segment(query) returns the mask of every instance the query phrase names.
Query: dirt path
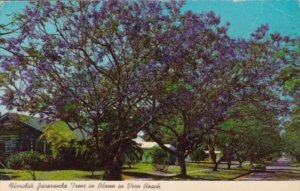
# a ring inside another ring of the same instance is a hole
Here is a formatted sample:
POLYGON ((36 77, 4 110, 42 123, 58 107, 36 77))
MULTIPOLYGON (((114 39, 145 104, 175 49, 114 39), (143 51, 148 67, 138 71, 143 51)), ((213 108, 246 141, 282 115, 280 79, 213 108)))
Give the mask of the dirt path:
POLYGON ((284 180, 300 180, 300 167, 295 166, 290 160, 284 157, 279 158, 277 161, 266 167, 266 171, 264 172, 254 172, 239 178, 235 180, 239 181, 261 181, 284 180))

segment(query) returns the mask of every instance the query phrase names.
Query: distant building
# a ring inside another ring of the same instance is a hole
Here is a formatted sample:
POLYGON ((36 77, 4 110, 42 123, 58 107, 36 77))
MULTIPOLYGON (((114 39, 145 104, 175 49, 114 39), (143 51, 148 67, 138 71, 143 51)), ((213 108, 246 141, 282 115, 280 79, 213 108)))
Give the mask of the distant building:
POLYGON ((42 139, 39 139, 44 132, 45 131, 41 128, 46 125, 38 118, 32 117, 11 113, 7 113, 0 117, 0 157, 5 158, 14 153, 24 151, 38 151, 44 153, 48 150, 46 141, 42 139))
MULTIPOLYGON (((47 123, 40 118, 36 117, 28 116, 15 113, 6 113, 0 117, 0 159, 6 158, 10 155, 18 152, 29 151, 37 151, 45 154, 50 153, 50 148, 46 141, 42 136, 47 128, 51 127, 56 130, 62 132, 72 131, 68 128, 67 124, 61 121, 56 121, 49 123, 47 123)), ((79 136, 75 131, 74 136, 79 136)))
MULTIPOLYGON (((143 159, 142 157, 142 162, 144 162, 148 163, 152 161, 152 157, 151 153, 148 153, 155 147, 159 147, 159 146, 156 142, 152 142, 146 141, 143 139, 144 132, 142 131, 141 130, 138 134, 136 139, 134 139, 135 142, 139 144, 139 146, 144 150, 143 159)), ((164 146, 173 150, 177 150, 176 149, 173 145, 169 144, 164 144, 164 146)))

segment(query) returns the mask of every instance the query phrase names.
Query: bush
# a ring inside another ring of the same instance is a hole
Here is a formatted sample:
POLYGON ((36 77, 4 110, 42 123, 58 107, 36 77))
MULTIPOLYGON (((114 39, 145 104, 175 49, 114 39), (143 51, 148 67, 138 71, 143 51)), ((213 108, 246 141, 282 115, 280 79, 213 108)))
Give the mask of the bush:
POLYGON ((129 167, 130 168, 135 165, 135 164, 141 160, 142 160, 143 153, 143 149, 141 148, 140 147, 137 143, 134 143, 129 147, 128 148, 125 155, 125 162, 129 167))
POLYGON ((201 148, 197 148, 195 151, 190 154, 190 156, 191 160, 198 163, 206 158, 207 156, 203 149, 201 148))
MULTIPOLYGON (((77 159, 78 157, 76 153, 76 148, 74 147, 60 147, 57 152, 57 156, 54 157, 54 167, 58 169, 64 170, 69 169, 77 169, 84 166, 81 165, 83 164, 77 164, 77 159)), ((84 162, 83 160, 82 162, 84 162)))
POLYGON ((172 157, 165 151, 163 150, 159 147, 155 147, 152 152, 152 157, 153 157, 152 161, 152 165, 155 170, 165 172, 167 171, 169 166, 172 161, 172 157))
POLYGON ((37 152, 33 152, 27 151, 25 152, 21 152, 11 155, 7 160, 7 164, 8 168, 15 169, 20 169, 39 170, 47 170, 49 165, 48 166, 48 162, 46 156, 39 153, 37 152))

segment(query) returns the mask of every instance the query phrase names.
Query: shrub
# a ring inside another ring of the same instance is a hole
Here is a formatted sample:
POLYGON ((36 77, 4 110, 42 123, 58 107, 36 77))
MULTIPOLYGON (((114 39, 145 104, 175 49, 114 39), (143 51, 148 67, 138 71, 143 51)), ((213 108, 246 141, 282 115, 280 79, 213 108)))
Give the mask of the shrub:
MULTIPOLYGON (((71 168, 75 169, 79 168, 77 166, 77 161, 76 148, 74 147, 70 147, 64 146, 66 147, 61 147, 56 151, 57 153, 55 157, 54 158, 54 164, 55 168, 60 169, 71 169, 71 168)), ((80 166, 82 166, 81 164, 80 166)))
POLYGON ((129 167, 130 168, 135 165, 135 164, 141 160, 142 160, 143 150, 137 143, 133 143, 127 150, 125 156, 125 162, 129 167))
POLYGON ((206 158, 207 156, 203 149, 201 147, 199 148, 198 148, 193 152, 190 154, 190 157, 192 161, 194 161, 198 163, 206 158))
POLYGON ((165 172, 167 171, 169 166, 171 162, 171 158, 169 154, 165 151, 163 150, 159 147, 155 147, 152 152, 152 157, 153 157, 152 161, 152 165, 155 170, 165 172))
POLYGON ((36 152, 24 151, 26 152, 21 152, 11 155, 7 160, 7 164, 8 168, 15 169, 21 169, 40 170, 47 170, 48 168, 48 162, 46 156, 36 152))

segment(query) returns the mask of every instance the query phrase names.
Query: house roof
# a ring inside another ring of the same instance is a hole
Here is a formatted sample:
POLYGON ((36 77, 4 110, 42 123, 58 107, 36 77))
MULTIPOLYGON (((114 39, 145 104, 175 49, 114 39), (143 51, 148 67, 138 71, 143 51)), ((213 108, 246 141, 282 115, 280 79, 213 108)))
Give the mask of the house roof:
MULTIPOLYGON (((158 147, 159 145, 155 142, 140 142, 136 141, 140 146, 142 149, 150 149, 154 147, 158 147)), ((170 144, 165 144, 163 145, 170 149, 175 150, 177 149, 172 145, 170 144)))
POLYGON ((44 120, 40 118, 32 116, 22 115, 24 114, 12 113, 6 113, 0 117, 0 120, 4 119, 7 117, 12 116, 16 116, 16 120, 34 129, 43 133, 44 133, 47 128, 52 128, 56 131, 64 133, 72 133, 74 136, 74 138, 81 138, 83 137, 80 131, 78 130, 76 130, 72 131, 65 122, 59 120, 52 122, 48 123, 44 120))
POLYGON ((159 145, 155 142, 141 142, 139 143, 141 148, 145 149, 149 149, 153 147, 154 147, 159 145))

